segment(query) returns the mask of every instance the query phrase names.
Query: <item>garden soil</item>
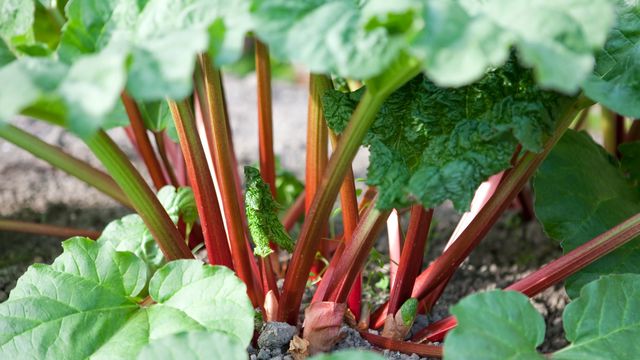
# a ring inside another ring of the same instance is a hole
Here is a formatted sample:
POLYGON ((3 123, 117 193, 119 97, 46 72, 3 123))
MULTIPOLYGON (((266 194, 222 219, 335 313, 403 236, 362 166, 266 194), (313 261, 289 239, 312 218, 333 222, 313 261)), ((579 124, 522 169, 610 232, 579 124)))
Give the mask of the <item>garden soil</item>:
MULTIPOLYGON (((128 210, 99 192, 0 139, 0 218, 37 222, 80 228, 100 230, 110 221, 127 214, 128 210)), ((536 222, 522 222, 516 210, 505 214, 477 249, 456 273, 430 317, 419 317, 419 323, 423 325, 447 315, 449 307, 467 294, 506 286, 561 254, 559 247, 546 237, 536 222)), ((275 149, 284 167, 303 177, 306 109, 306 86, 276 82, 273 89, 275 149)), ((6 300, 18 277, 34 262, 51 262, 61 252, 60 239, 50 237, 0 232, 0 301, 6 300)), ((225 80, 237 156, 240 164, 254 164, 257 160, 257 127, 255 79, 252 75, 241 79, 229 77, 225 80)), ((568 300, 563 288, 559 286, 548 290, 533 299, 534 306, 546 317, 547 335, 540 350, 544 352, 552 351, 565 345, 561 314, 568 300)), ((70 153, 99 167, 101 167, 82 142, 58 128, 28 119, 17 119, 16 124, 52 144, 60 146, 70 153)), ((459 217, 448 203, 436 209, 426 261, 430 261, 441 252, 459 217)), ((371 348, 355 331, 345 330, 345 337, 336 348, 354 347, 371 348)), ((285 351, 276 351, 265 346, 265 350, 253 349, 251 358, 289 358, 285 351)), ((109 132, 130 157, 137 158, 122 130, 118 129, 109 132)), ((368 155, 362 150, 353 165, 357 176, 364 176, 368 155)), ((416 359, 419 357, 389 352, 384 352, 388 358, 416 359)), ((385 241, 383 236, 377 246, 381 253, 385 251, 385 241)), ((135 164, 146 177, 146 172, 141 162, 136 159, 135 164)), ((377 268, 378 276, 384 276, 388 269, 386 265, 381 271, 377 268)), ((381 293, 378 288, 371 296, 381 293)))

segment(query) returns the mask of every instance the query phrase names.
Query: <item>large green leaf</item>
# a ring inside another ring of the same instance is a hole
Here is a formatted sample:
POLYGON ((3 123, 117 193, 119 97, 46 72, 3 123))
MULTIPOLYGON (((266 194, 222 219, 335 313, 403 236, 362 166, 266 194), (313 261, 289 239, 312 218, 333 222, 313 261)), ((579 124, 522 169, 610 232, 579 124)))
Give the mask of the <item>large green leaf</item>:
MULTIPOLYGON (((534 83, 532 73, 510 62, 505 67, 490 73, 477 83, 458 89, 439 88, 421 75, 391 95, 383 105, 364 142, 371 152, 367 182, 379 189, 378 207, 385 208, 404 207, 417 200, 427 208, 433 207, 448 199, 452 200, 456 209, 463 211, 467 209, 477 187, 490 176, 510 166, 510 160, 517 144, 521 143, 525 150, 540 151, 546 136, 554 130, 556 120, 570 100, 557 94, 540 90, 534 83)), ((363 91, 347 94, 331 91, 326 93, 323 100, 325 116, 329 125, 338 132, 343 130, 363 91)))
MULTIPOLYGON (((566 307, 562 317, 567 339, 571 342, 569 346, 551 355, 551 359, 573 360, 590 359, 624 360, 636 358, 640 350, 640 344, 637 340, 640 335, 640 314, 637 310, 640 306, 640 276, 636 274, 621 274, 605 276, 584 286, 581 291, 580 296, 566 307)), ((444 355, 446 359, 544 359, 543 355, 536 352, 536 347, 542 343, 545 331, 543 318, 530 303, 526 296, 515 292, 499 290, 467 296, 451 309, 459 324, 445 339, 444 355)))
POLYGON ((565 329, 567 339, 571 342, 571 345, 555 353, 552 358, 560 360, 598 359, 617 360, 635 359, 640 353, 640 343, 637 341, 640 335, 640 276, 632 274, 606 276, 588 284, 582 288, 579 298, 567 305, 563 315, 563 325, 565 329))
POLYGON ((40 111, 48 114, 53 112, 52 118, 61 118, 64 114, 64 106, 60 98, 55 94, 56 90, 68 73, 68 66, 45 58, 22 58, 0 68, 0 121, 9 121, 16 115, 28 108, 34 111, 40 111))
POLYGON ((160 100, 165 98, 182 99, 190 94, 192 86, 192 77, 197 53, 215 48, 213 56, 218 66, 237 60, 242 52, 244 36, 251 28, 248 0, 151 0, 147 1, 127 0, 73 0, 67 7, 69 22, 65 29, 59 50, 60 56, 68 61, 74 61, 81 55, 99 51, 114 42, 129 49, 130 61, 127 88, 134 98, 145 101, 160 100))
POLYGON ((584 92, 590 98, 623 115, 640 118, 640 66, 640 5, 639 1, 615 0, 617 13, 617 23, 611 31, 603 50, 598 54, 595 71, 586 81, 583 85, 584 92))
POLYGON ((410 16, 412 9, 408 7, 386 5, 381 1, 364 2, 363 8, 358 4, 363 2, 351 0, 312 0, 308 1, 286 0, 253 0, 253 10, 255 18, 255 31, 259 38, 266 42, 276 57, 305 65, 312 72, 329 74, 333 73, 346 77, 369 79, 383 72, 407 45, 403 32, 397 34, 392 31, 397 29, 398 22, 387 18, 400 13, 403 31, 412 27, 414 16, 410 16))
POLYGON ((536 352, 535 348, 544 342, 545 324, 543 319, 540 315, 531 305, 528 298, 520 293, 509 291, 496 290, 477 294, 466 297, 457 304, 451 307, 451 313, 456 316, 458 324, 456 328, 449 333, 445 339, 444 355, 446 359, 531 359, 542 360, 542 356, 536 352))
MULTIPOLYGON (((536 195, 535 211, 547 234, 552 238, 560 242, 565 253, 574 249, 630 217, 640 212, 640 192, 631 186, 623 174, 617 161, 613 159, 585 133, 581 133, 570 130, 561 139, 541 166, 534 180, 534 187, 536 195)), ((577 296, 582 286, 603 274, 616 273, 640 273, 640 239, 635 239, 608 255, 595 262, 568 279, 566 283, 567 292, 572 297, 577 296)))
MULTIPOLYGON (((154 271, 159 267, 165 263, 164 255, 140 216, 136 214, 130 214, 109 223, 106 227, 97 241, 100 243, 110 243, 117 251, 128 251, 133 253, 147 263, 150 271, 154 271)), ((193 193, 190 188, 181 188, 177 189, 172 186, 164 186, 157 194, 159 200, 175 224, 181 217, 189 229, 194 224, 198 217, 197 210, 193 193)))
POLYGON ((577 91, 578 87, 592 70, 594 65, 593 52, 603 45, 608 31, 613 22, 613 10, 608 0, 572 0, 568 1, 546 0, 446 0, 442 1, 428 1, 423 11, 424 27, 412 46, 413 52, 424 61, 425 72, 439 85, 460 86, 481 78, 488 68, 500 66, 508 60, 512 46, 516 49, 523 64, 532 67, 540 84, 545 87, 571 93, 577 91))
POLYGON ((185 332, 156 339, 144 347, 138 356, 138 360, 247 360, 247 349, 238 340, 223 333, 219 332, 185 332))
POLYGON ((7 121, 21 113, 27 114, 65 126, 78 135, 82 136, 89 135, 108 120, 110 115, 115 111, 120 92, 125 83, 125 53, 116 48, 108 48, 101 52, 83 57, 70 66, 47 58, 38 58, 22 57, 0 69, 0 101, 3 105, 0 111, 0 119, 7 121))
POLYGON ((64 253, 50 265, 38 264, 31 266, 19 280, 7 301, 0 305, 0 358, 20 358, 26 355, 33 358, 106 359, 122 359, 135 357, 142 348, 151 341, 173 334, 188 331, 221 331, 236 338, 243 347, 249 345, 253 331, 253 308, 246 294, 246 286, 227 268, 205 265, 195 260, 174 261, 159 269, 148 282, 147 268, 142 260, 128 252, 118 252, 109 244, 100 244, 84 238, 74 238, 63 243, 64 253), (144 305, 140 302, 146 294, 146 287, 153 305, 144 305))
POLYGON ((68 19, 63 31, 58 53, 61 59, 66 62, 72 62, 83 55, 99 52, 109 44, 114 36, 118 37, 122 41, 130 35, 130 31, 134 26, 141 9, 137 0, 71 0, 65 8, 66 15, 68 19))

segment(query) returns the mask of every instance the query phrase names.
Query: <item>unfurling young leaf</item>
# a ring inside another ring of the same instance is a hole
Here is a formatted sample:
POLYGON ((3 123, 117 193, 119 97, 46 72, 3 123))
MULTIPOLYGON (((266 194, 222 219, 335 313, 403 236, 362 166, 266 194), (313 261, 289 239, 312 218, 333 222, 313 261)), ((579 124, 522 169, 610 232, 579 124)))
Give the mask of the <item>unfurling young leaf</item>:
POLYGON ((246 212, 250 233, 255 245, 254 254, 265 257, 274 251, 269 246, 270 241, 275 243, 282 248, 288 251, 293 251, 294 243, 284 228, 278 217, 278 212, 279 206, 274 200, 268 185, 264 181, 261 177, 258 169, 248 166, 244 167, 246 184, 245 202, 246 212))
POLYGON ((56 259, 52 265, 35 264, 19 279, 8 300, 0 305, 0 358, 6 359, 28 357, 44 359, 133 359, 144 346, 157 339, 187 331, 220 331, 233 338, 242 347, 249 345, 253 332, 253 309, 246 292, 246 287, 228 268, 206 265, 196 260, 181 260, 168 263, 153 274, 148 273, 146 264, 133 253, 116 251, 111 244, 95 242, 84 238, 75 238, 63 242, 64 253, 56 259), (142 302, 147 293, 152 302, 142 302))
MULTIPOLYGON (((540 167, 533 183, 536 196, 535 203, 535 211, 546 232, 550 238, 559 241, 565 254, 630 217, 640 212, 640 189, 634 188, 625 176, 617 160, 613 159, 602 147, 593 141, 587 133, 569 130, 564 135, 540 167)), ((640 238, 637 238, 588 266, 569 278, 566 282, 567 293, 571 297, 577 296, 585 284, 603 275, 614 273, 640 273, 640 238)))

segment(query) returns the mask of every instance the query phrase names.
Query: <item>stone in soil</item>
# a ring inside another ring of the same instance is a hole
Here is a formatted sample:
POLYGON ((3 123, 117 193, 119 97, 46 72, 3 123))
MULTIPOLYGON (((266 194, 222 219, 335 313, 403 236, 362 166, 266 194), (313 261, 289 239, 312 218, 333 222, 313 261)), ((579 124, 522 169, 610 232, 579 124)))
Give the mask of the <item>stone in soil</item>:
POLYGON ((297 328, 286 323, 282 322, 266 322, 264 325, 257 341, 259 349, 270 349, 274 350, 278 349, 281 350, 288 347, 289 343, 298 332, 297 328))

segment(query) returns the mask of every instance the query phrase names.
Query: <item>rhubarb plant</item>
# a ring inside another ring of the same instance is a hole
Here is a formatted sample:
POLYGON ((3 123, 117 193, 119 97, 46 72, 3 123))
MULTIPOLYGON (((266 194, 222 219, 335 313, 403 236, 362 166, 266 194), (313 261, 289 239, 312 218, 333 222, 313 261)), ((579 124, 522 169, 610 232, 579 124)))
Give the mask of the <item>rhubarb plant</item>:
MULTIPOLYGON (((0 353, 2 357, 69 358, 247 358, 246 348, 261 329, 253 325, 256 309, 264 320, 299 324, 302 299, 309 283, 316 284, 299 335, 291 341, 291 353, 303 357, 333 349, 345 321, 376 347, 434 357, 461 358, 541 358, 536 349, 544 337, 544 323, 526 299, 563 281, 572 301, 565 310, 565 330, 571 345, 548 356, 555 358, 605 357, 622 359, 638 352, 632 339, 640 334, 636 319, 640 220, 639 166, 638 45, 640 6, 634 0, 449 0, 445 1, 323 0, 70 0, 66 1, 0 0, 0 136, 115 199, 136 213, 110 223, 101 234, 0 219, 0 230, 93 236, 97 241, 75 237, 63 243, 64 253, 50 265, 33 264, 0 308, 0 353), (533 178, 534 212, 548 236, 559 243, 565 254, 503 290, 472 295, 451 308, 453 316, 431 323, 408 338, 417 314, 430 312, 456 271, 500 217, 515 202, 531 217, 529 182, 533 178), (309 71, 305 184, 278 167, 274 147, 270 57, 309 71), (247 45, 254 48, 258 104, 258 168, 245 167, 244 179, 239 172, 224 80, 226 66, 240 60, 247 45), (362 299, 362 281, 365 264, 386 224, 393 268, 388 302, 374 309, 362 299), (59 126, 81 138, 107 171, 100 170, 10 123, 19 114, 59 126), (459 212, 466 212, 441 255, 426 260, 432 216, 449 200, 459 212), (152 180, 149 184, 108 133, 122 127, 152 180), (604 148, 584 132, 577 132, 594 108, 604 108, 604 148), (365 191, 358 194, 351 162, 362 146, 370 151, 365 191), (341 215, 343 233, 328 230, 332 213, 341 215), (444 340, 444 346, 424 342, 444 340)), ((317 356, 321 358, 354 358, 351 352, 317 356)))

